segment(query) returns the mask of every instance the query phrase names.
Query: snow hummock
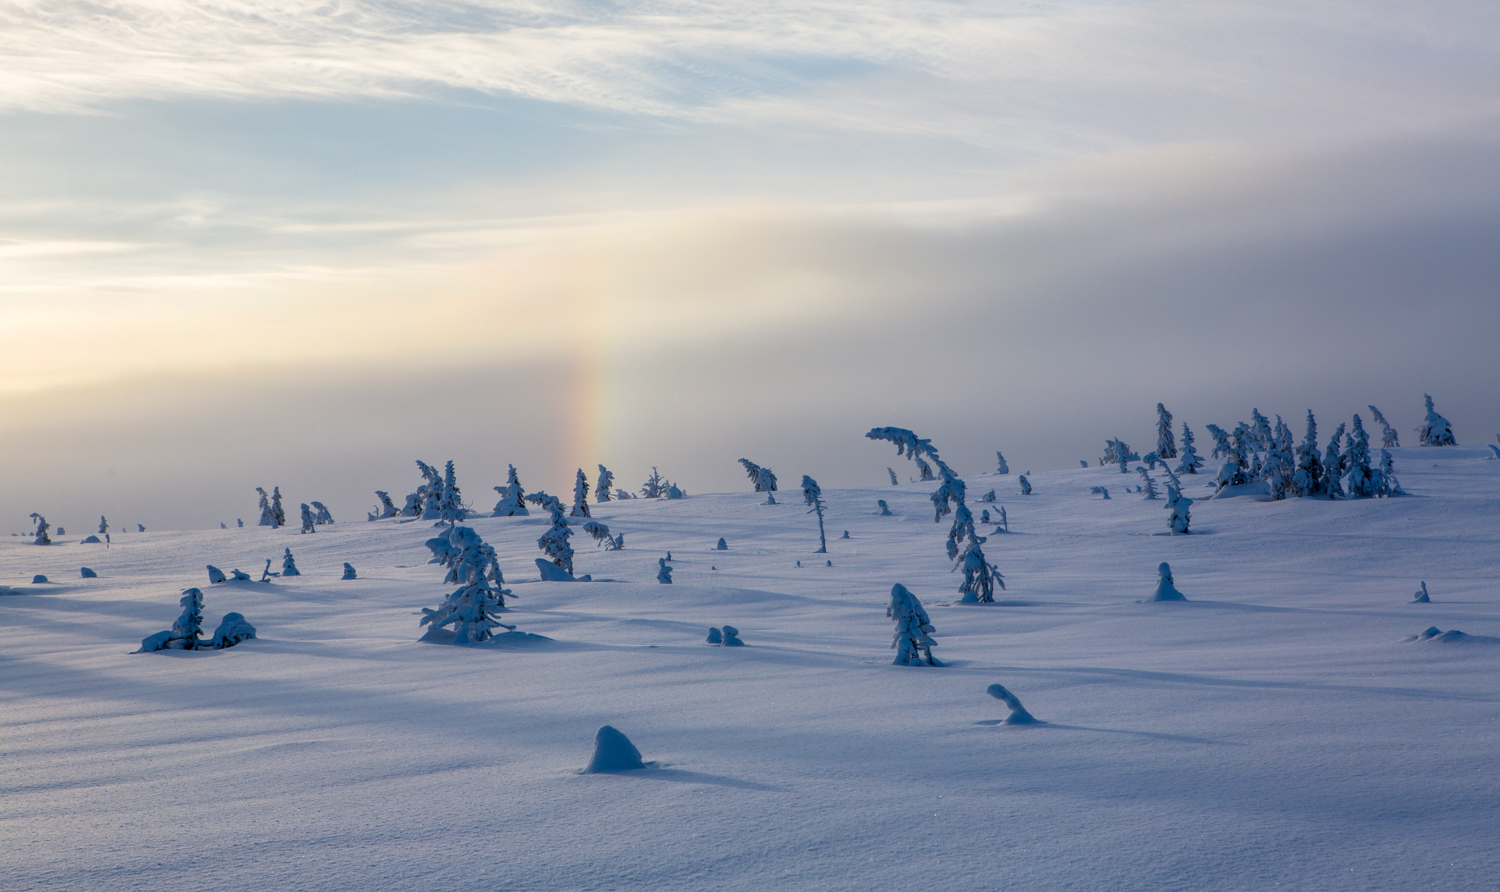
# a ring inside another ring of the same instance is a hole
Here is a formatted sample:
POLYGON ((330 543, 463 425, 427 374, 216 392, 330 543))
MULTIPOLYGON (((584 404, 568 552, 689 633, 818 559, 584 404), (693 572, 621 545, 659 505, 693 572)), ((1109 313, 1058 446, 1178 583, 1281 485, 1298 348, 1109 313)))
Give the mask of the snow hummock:
POLYGON ((80 574, 81 578, 97 578, 98 574, 92 569, 86 566, 80 568, 80 574))
POLYGON ((1175 588, 1170 565, 1166 562, 1161 562, 1158 568, 1159 580, 1153 595, 1147 600, 1151 602, 1180 601, 1188 600, 1175 588))
POLYGON ((639 751, 626 735, 609 725, 604 725, 596 733, 592 757, 583 770, 585 774, 633 770, 646 768, 639 751))
POLYGON ((102 540, 96 535, 92 534, 81 540, 80 544, 102 544, 102 540))

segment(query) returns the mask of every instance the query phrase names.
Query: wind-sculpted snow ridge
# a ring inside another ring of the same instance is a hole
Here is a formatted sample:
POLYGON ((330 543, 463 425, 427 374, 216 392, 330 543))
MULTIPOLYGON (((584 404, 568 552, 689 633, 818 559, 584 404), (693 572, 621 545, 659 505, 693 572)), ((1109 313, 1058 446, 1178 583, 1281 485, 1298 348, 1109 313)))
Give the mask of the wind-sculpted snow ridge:
MULTIPOLYGON (((1030 497, 975 450, 968 491, 995 489, 1014 525, 984 547, 1007 566, 1003 609, 961 607, 946 546, 952 514, 932 524, 935 481, 891 487, 871 443, 850 447, 873 463, 867 488, 823 487, 831 567, 812 552, 811 518, 739 486, 682 500, 589 502, 594 521, 631 534, 629 549, 579 548, 573 563, 592 584, 540 582, 534 561, 550 514, 463 520, 493 551, 510 593, 489 642, 464 648, 420 643, 422 613, 456 590, 424 542, 450 530, 407 518, 319 526, 316 536, 256 527, 118 535, 110 549, 0 537, 0 746, 7 770, 0 834, 8 832, 0 888, 137 892, 204 884, 209 865, 215 890, 486 888, 764 891, 768 883, 839 890, 984 888, 991 877, 1036 889, 1489 889, 1500 865, 1490 837, 1500 788, 1491 729, 1500 725, 1500 599, 1494 585, 1500 474, 1487 446, 1417 447, 1390 450, 1410 498, 1210 500, 1212 473, 1177 476, 1192 505, 1192 535, 1168 536, 1164 502, 1121 497, 1117 466, 1034 471, 1030 497), (206 596, 196 638, 207 647, 227 611, 249 618, 257 637, 220 651, 173 649, 130 657, 147 633, 172 628, 187 586, 206 596), (946 667, 894 666, 895 616, 885 616, 897 580, 922 603, 929 652, 946 667), (598 728, 620 729, 655 767, 581 776, 598 728), (258 567, 293 541, 302 576, 207 586, 204 567, 258 567), (1151 570, 1165 561, 1190 602, 1148 604, 1151 570), (1045 725, 1005 725, 1009 706, 983 692, 997 681, 1045 725), (671 552, 674 584, 657 583, 658 559, 671 552), (973 827, 989 827, 995 844, 974 845, 973 827), (1113 490, 1109 506, 1087 494, 1094 484, 1113 490), (1426 579, 1432 603, 1406 603, 1426 579), (893 839, 916 855, 883 858, 893 839), (722 647, 726 622, 746 646, 722 647), (918 789, 921 810, 897 796, 918 789)), ((1128 438, 1149 436, 1156 417, 1146 410, 1128 438)), ((39 504, 69 531, 87 527, 39 504)), ((576 460, 548 486, 572 483, 576 460)))

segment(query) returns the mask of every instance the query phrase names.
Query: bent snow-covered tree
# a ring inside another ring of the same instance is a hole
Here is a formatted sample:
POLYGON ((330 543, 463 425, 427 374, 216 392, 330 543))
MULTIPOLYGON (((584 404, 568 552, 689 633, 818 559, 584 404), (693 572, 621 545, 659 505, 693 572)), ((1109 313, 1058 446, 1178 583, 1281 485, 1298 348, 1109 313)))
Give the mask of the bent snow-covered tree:
POLYGON ((315 524, 313 515, 308 503, 302 503, 300 507, 301 515, 301 528, 300 532, 304 534, 315 532, 315 524))
POLYGON ((33 512, 30 517, 35 524, 34 539, 34 544, 39 545, 50 545, 52 541, 49 535, 50 526, 45 517, 37 513, 33 512))
POLYGON ((1160 401, 1156 407, 1158 419, 1158 439, 1155 454, 1159 459, 1164 460, 1177 457, 1178 452, 1172 427, 1173 417, 1160 401))
POLYGON ((1008 465, 1002 453, 996 450, 997 462, 997 474, 1004 475, 1008 475, 1010 472, 1008 465))
POLYGON ((807 475, 803 475, 802 482, 805 504, 812 507, 808 513, 816 513, 818 520, 820 540, 820 547, 816 553, 826 553, 826 538, 824 526, 824 504, 822 500, 820 487, 815 480, 807 475))
POLYGON ((588 480, 583 470, 579 468, 576 473, 573 505, 570 511, 570 516, 586 518, 590 517, 587 499, 589 490, 588 480))
POLYGON ((426 543, 434 556, 431 562, 450 568, 444 583, 459 585, 437 609, 424 608, 420 624, 436 629, 454 626, 455 643, 480 643, 491 638, 496 627, 514 631, 515 626, 501 623, 496 615, 504 610, 506 590, 495 552, 472 528, 455 525, 441 536, 433 538, 426 543))
POLYGON ((1420 446, 1457 446, 1449 421, 1435 411, 1434 404, 1431 396, 1424 394, 1426 413, 1425 419, 1422 427, 1418 429, 1420 446))
POLYGON ((1388 422, 1381 412, 1373 405, 1368 405, 1374 421, 1382 426, 1382 449, 1399 448, 1399 437, 1396 431, 1388 422))
POLYGON ((258 525, 263 526, 274 526, 274 516, 271 508, 269 494, 261 487, 256 487, 259 497, 259 501, 260 517, 258 525))
POLYGON ((1323 463, 1324 475, 1324 491, 1330 499, 1342 498, 1345 494, 1341 482, 1345 470, 1340 450, 1340 446, 1345 430, 1345 425, 1341 422, 1330 439, 1326 449, 1323 463))
POLYGON ((573 562, 574 552, 569 542, 571 531, 566 516, 566 510, 559 499, 539 490, 527 496, 527 500, 549 512, 551 519, 551 525, 537 541, 538 546, 552 563, 562 569, 570 576, 574 575, 573 562))
POLYGON ((509 464, 508 479, 507 483, 504 487, 498 486, 492 488, 503 496, 495 506, 492 516, 497 517, 524 516, 529 515, 529 511, 524 503, 526 493, 519 482, 516 468, 509 464))
POLYGON ((170 637, 164 649, 178 649, 193 650, 198 648, 202 643, 199 637, 202 631, 204 600, 202 591, 195 587, 183 590, 180 602, 183 611, 174 623, 170 632, 170 637))
POLYGON ((376 519, 385 519, 399 515, 399 510, 394 504, 388 492, 384 491, 375 491, 379 504, 379 511, 376 519))
POLYGON ((758 493, 763 492, 767 494, 767 505, 775 504, 774 493, 777 489, 777 480, 775 475, 769 468, 758 465, 742 457, 739 462, 744 468, 748 477, 754 486, 754 491, 758 493))
POLYGON ((335 522, 328 508, 322 503, 318 501, 314 501, 310 503, 314 511, 314 522, 319 525, 330 524, 335 522))
POLYGON ((928 615, 917 597, 904 586, 899 583, 893 586, 887 615, 895 624, 892 648, 898 651, 892 665, 902 666, 919 665, 938 666, 938 662, 932 657, 931 648, 937 645, 929 635, 935 630, 928 615))
POLYGON ((610 501, 611 497, 611 489, 614 484, 614 475, 604 465, 598 464, 598 475, 595 486, 596 501, 602 503, 610 501))
POLYGON ((1150 500, 1155 500, 1159 498, 1159 491, 1155 482, 1146 468, 1138 466, 1136 470, 1143 480, 1142 490, 1143 494, 1143 499, 1150 500))

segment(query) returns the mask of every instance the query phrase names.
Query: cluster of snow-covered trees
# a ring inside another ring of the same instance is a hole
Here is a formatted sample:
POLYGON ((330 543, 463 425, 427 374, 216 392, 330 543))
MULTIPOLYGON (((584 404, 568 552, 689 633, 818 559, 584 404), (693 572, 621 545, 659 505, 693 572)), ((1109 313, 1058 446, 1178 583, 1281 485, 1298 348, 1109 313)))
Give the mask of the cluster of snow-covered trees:
POLYGON ((1252 423, 1239 422, 1230 433, 1213 424, 1206 425, 1216 442, 1212 457, 1224 460, 1216 479, 1219 489, 1262 481, 1273 501, 1290 497, 1357 498, 1381 497, 1402 494, 1390 453, 1382 447, 1378 461, 1372 456, 1368 435, 1358 414, 1354 415, 1349 426, 1340 422, 1322 450, 1318 444, 1318 427, 1313 413, 1308 410, 1304 437, 1294 446, 1292 432, 1278 415, 1274 425, 1257 410, 1252 410, 1252 423))
POLYGON ((256 630, 241 614, 234 612, 226 613, 211 639, 207 641, 201 639, 204 603, 203 592, 196 587, 183 590, 180 602, 182 611, 170 630, 158 632, 143 639, 139 653, 174 650, 224 649, 256 637, 256 630))

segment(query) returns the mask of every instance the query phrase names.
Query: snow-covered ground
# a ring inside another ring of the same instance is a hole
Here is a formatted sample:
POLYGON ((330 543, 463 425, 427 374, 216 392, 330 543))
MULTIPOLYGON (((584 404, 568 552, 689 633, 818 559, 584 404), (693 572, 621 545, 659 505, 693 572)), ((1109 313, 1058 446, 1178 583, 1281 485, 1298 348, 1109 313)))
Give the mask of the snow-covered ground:
POLYGON ((971 507, 993 486, 1012 527, 985 547, 1009 586, 998 606, 961 606, 925 485, 827 491, 829 555, 816 555, 817 523, 791 490, 773 507, 751 492, 599 505, 594 514, 627 539, 625 551, 604 552, 576 533, 577 565, 594 583, 539 583, 534 563, 544 515, 470 522, 497 550, 516 600, 505 619, 554 641, 503 649, 418 644, 420 611, 452 589, 426 561, 430 522, 336 523, 310 535, 261 528, 124 534, 105 546, 0 541, 0 888, 7 890, 765 889, 1037 889, 1042 890, 1485 889, 1500 883, 1500 464, 1486 447, 1394 451, 1406 498, 1359 501, 1205 499, 1206 474, 1191 482, 1193 535, 1168 538, 1164 505, 1123 491, 1141 480, 1110 467, 1033 474, 1034 495, 1020 497, 1016 475, 967 477, 971 507), (145 635, 170 627, 186 586, 204 589, 208 632, 228 610, 244 613, 261 637, 227 651, 131 655, 145 635), (885 608, 894 582, 905 583, 930 609, 942 668, 893 667, 885 608), (579 775, 602 724, 621 729, 656 767, 624 774, 579 775), (304 577, 208 586, 205 564, 259 572, 289 546, 304 577), (999 725, 1007 710, 985 688, 1002 682, 1046 725, 999 725), (1189 603, 1146 604, 1165 560, 1189 603), (738 627, 745 648, 705 645, 710 624, 738 627), (1469 633, 1466 641, 1405 641, 1430 626, 1469 633), (672 551, 674 585, 656 583, 657 559, 672 551), (1408 603, 1424 579, 1434 603, 1408 603), (358 568, 358 581, 340 581, 343 561, 358 568))

